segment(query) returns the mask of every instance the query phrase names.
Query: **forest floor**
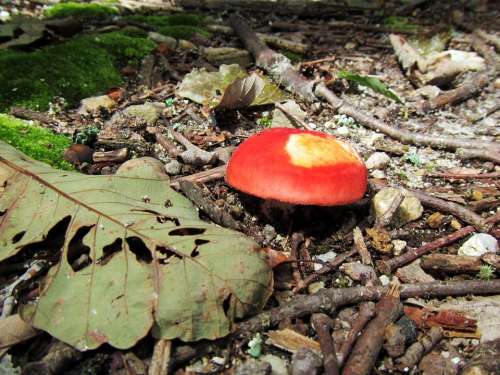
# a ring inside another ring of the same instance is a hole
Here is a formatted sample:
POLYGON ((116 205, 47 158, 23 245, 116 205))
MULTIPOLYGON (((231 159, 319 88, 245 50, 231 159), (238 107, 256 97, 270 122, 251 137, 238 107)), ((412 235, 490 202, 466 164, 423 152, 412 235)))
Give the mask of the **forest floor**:
MULTIPOLYGON (((118 4, 52 8, 40 2, 11 2, 0 9, 0 138, 31 157, 60 169, 95 176, 113 176, 125 162, 147 156, 157 159, 171 187, 187 197, 199 210, 201 219, 241 232, 257 243, 273 268, 272 293, 263 306, 268 315, 238 316, 233 335, 195 342, 138 337, 135 344, 123 349, 104 339, 98 349, 82 352, 62 343, 65 333, 51 335, 43 324, 34 324, 37 332, 16 320, 16 329, 6 319, 19 316, 19 306, 42 297, 49 268, 60 263, 61 249, 33 251, 33 241, 6 257, 0 248, 0 328, 11 335, 0 340, 0 373, 129 374, 161 374, 163 365, 176 375, 198 373, 250 374, 383 374, 392 373, 435 374, 491 374, 500 372, 500 253, 498 243, 500 235, 500 143, 499 12, 490 1, 468 6, 458 2, 425 2, 402 16, 393 10, 342 10, 329 17, 261 12, 257 9, 240 11, 237 19, 231 10, 127 9, 118 4), (362 199, 344 206, 285 205, 245 194, 230 186, 224 179, 225 166, 235 148, 253 135, 279 126, 327 133, 350 143, 364 160, 368 171, 368 190, 362 199), (293 64, 278 72, 266 58, 257 38, 293 64), (229 84, 238 80, 231 105, 220 100, 229 84), (291 68, 300 73, 304 80, 289 81, 291 68), (258 82, 272 94, 263 95, 258 82), (244 31, 249 27, 260 36, 244 31)), ((0 240, 9 242, 6 213, 13 210, 2 199, 9 199, 6 165, 0 167, 0 240)), ((71 259, 87 267, 96 257, 71 259)), ((156 168, 155 161, 134 168, 156 168)))

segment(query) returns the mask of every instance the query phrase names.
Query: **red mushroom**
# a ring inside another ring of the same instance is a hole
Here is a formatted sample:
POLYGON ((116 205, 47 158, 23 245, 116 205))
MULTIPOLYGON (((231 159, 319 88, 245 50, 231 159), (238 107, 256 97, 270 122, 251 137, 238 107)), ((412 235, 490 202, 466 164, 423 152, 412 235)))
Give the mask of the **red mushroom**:
POLYGON ((367 170, 359 154, 347 143, 322 132, 285 128, 273 128, 259 133, 247 139, 237 148, 228 164, 226 175, 226 180, 229 185, 245 193, 266 199, 270 199, 293 204, 328 206, 350 204, 362 198, 367 188, 367 170))

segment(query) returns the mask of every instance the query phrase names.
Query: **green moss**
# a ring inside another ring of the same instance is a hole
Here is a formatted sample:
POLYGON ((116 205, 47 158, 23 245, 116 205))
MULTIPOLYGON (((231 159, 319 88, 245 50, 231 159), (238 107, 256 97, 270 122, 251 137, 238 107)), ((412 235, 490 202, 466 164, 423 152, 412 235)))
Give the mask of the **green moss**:
POLYGON ((101 4, 91 3, 67 2, 65 3, 59 3, 52 6, 44 12, 45 17, 50 18, 62 18, 72 16, 77 18, 92 19, 102 19, 112 15, 118 14, 118 10, 112 6, 101 4))
POLYGON ((30 157, 61 169, 70 170, 74 168, 68 162, 63 159, 64 152, 71 144, 71 140, 67 137, 55 134, 44 128, 34 125, 30 125, 27 121, 20 120, 4 114, 0 114, 0 139, 10 144, 23 152, 30 157))
POLYGON ((415 24, 413 24, 411 19, 407 17, 399 16, 390 16, 386 18, 384 23, 388 27, 393 28, 396 30, 409 31, 409 32, 413 31, 417 31, 419 27, 415 24))
POLYGON ((204 22, 204 17, 195 14, 185 13, 167 16, 149 15, 134 15, 122 17, 126 20, 142 23, 153 27, 160 33, 178 39, 187 39, 192 38, 193 34, 197 33, 206 37, 210 37, 212 34, 203 28, 204 22))
POLYGON ((62 44, 50 46, 31 52, 8 50, 0 50, 0 111, 7 111, 9 107, 14 105, 41 110, 46 110, 50 101, 56 96, 63 97, 70 106, 76 105, 80 99, 104 92, 108 89, 122 84, 122 78, 119 71, 119 67, 132 62, 136 62, 151 51, 154 47, 154 43, 144 38, 134 38, 119 32, 113 32, 104 34, 80 36, 62 44))
POLYGON ((284 49, 280 51, 283 55, 290 59, 290 60, 292 63, 296 63, 302 61, 303 57, 303 56, 297 53, 286 50, 284 50, 284 49))

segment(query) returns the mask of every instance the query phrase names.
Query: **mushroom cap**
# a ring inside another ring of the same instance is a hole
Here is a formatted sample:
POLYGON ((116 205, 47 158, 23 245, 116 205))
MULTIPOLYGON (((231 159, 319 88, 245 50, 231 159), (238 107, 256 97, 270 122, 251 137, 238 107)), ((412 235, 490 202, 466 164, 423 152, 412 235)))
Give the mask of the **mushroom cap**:
POLYGON ((247 138, 235 151, 228 164, 226 175, 226 180, 229 185, 245 193, 266 199, 271 199, 294 204, 329 206, 353 203, 362 198, 367 188, 367 170, 359 154, 347 143, 323 132, 284 128, 272 128, 247 138))

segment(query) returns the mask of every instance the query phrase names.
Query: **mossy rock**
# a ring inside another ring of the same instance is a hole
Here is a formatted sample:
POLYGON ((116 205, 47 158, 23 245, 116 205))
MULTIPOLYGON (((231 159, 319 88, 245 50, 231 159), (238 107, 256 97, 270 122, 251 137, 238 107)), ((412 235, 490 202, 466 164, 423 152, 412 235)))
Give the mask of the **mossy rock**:
POLYGON ((112 87, 120 86, 123 82, 118 68, 130 63, 136 63, 144 56, 151 52, 156 44, 145 38, 135 38, 119 32, 80 36, 61 44, 45 47, 32 52, 26 52, 11 50, 0 50, 0 111, 6 111, 14 105, 40 110, 46 110, 55 96, 63 97, 70 106, 76 105, 80 99, 102 93, 112 87))
POLYGON ((205 37, 209 38, 212 34, 202 28, 198 27, 190 26, 178 25, 180 26, 168 26, 160 27, 156 30, 161 34, 172 37, 176 39, 189 39, 195 34, 199 34, 205 37))
POLYGON ((112 6, 103 4, 93 3, 67 2, 63 3, 59 3, 51 6, 44 13, 45 17, 50 18, 63 18, 72 16, 73 17, 81 19, 101 19, 118 14, 118 9, 112 6))
POLYGON ((71 145, 71 141, 68 137, 52 133, 51 131, 34 124, 21 120, 15 118, 5 114, 0 114, 0 140, 7 142, 32 158, 48 164, 54 167, 67 170, 75 169, 63 158, 64 151, 71 145))

